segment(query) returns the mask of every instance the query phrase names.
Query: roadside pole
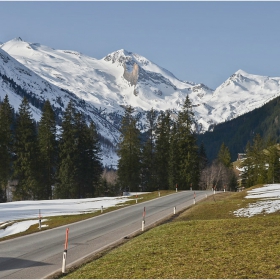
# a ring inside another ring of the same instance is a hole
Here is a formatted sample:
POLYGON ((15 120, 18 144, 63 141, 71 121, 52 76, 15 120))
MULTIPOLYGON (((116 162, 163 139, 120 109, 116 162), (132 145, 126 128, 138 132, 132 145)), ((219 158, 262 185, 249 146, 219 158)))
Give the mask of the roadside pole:
POLYGON ((145 223, 145 219, 146 213, 145 206, 143 212, 142 226, 142 231, 144 231, 145 223))
POLYGON ((39 230, 41 230, 41 212, 39 208, 39 230))
POLYGON ((67 228, 66 231, 65 246, 63 254, 62 270, 62 273, 65 273, 66 269, 66 259, 67 255, 68 243, 68 238, 69 228, 67 228))

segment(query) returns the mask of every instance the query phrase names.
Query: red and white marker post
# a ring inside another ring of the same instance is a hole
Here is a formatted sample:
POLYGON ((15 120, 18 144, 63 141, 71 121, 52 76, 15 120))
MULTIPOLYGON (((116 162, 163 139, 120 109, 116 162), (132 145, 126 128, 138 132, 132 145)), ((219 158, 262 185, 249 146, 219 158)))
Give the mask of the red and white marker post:
POLYGON ((143 212, 142 226, 142 231, 144 231, 145 223, 145 219, 146 213, 145 206, 143 212))
POLYGON ((39 208, 39 230, 41 230, 41 213, 39 208))
POLYGON ((178 190, 178 185, 176 183, 176 194, 178 190))
POLYGON ((194 196, 193 201, 194 205, 196 202, 196 195, 194 191, 194 196))
POLYGON ((62 270, 62 273, 65 273, 66 269, 66 259, 67 255, 68 243, 68 238, 69 228, 67 228, 66 231, 65 246, 63 254, 62 270))
POLYGON ((138 194, 136 194, 136 205, 138 201, 138 194))

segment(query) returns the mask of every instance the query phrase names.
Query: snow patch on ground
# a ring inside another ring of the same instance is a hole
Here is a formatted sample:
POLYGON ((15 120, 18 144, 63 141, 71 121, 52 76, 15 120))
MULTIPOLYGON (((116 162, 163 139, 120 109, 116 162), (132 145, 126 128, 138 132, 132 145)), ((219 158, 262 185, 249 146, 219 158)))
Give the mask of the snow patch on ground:
MULTIPOLYGON (((29 220, 25 221, 17 222, 6 228, 0 230, 0 238, 18 233, 23 232, 29 229, 29 227, 35 224, 38 224, 39 227, 39 225, 38 220, 29 220)), ((47 219, 44 219, 40 221, 43 222, 47 221, 47 219)), ((47 227, 47 225, 43 225, 40 227, 47 227)))
MULTIPOLYGON (((131 199, 125 196, 121 197, 104 197, 98 198, 76 199, 40 200, 42 201, 18 201, 14 202, 0 203, 0 226, 2 228, 8 224, 13 223, 12 225, 8 226, 4 229, 0 229, 0 238, 6 236, 25 231, 32 225, 38 223, 39 217, 44 217, 68 215, 85 214, 83 213, 95 212, 101 210, 101 206, 105 209, 126 202, 131 199), (21 222, 14 222, 19 220, 26 220, 21 222)), ((43 228, 48 225, 42 225, 43 228)), ((44 218, 41 222, 46 221, 44 218)))
POLYGON ((239 209, 233 212, 235 216, 240 217, 251 217, 260 214, 268 214, 273 213, 280 210, 280 184, 270 184, 260 188, 257 188, 247 192, 247 196, 244 198, 249 199, 259 199, 261 200, 253 203, 249 203, 247 207, 239 209))

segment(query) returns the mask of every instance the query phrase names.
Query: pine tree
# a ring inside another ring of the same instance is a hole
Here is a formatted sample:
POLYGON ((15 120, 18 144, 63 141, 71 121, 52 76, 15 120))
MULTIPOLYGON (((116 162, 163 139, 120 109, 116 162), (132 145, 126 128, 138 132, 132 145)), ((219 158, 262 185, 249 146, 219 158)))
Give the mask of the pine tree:
POLYGON ((39 195, 39 190, 38 192, 39 184, 38 180, 39 174, 38 165, 38 143, 36 131, 36 126, 31 116, 31 110, 27 99, 24 98, 19 108, 18 116, 16 121, 15 148, 16 159, 14 165, 15 176, 19 181, 15 193, 15 198, 22 200, 33 199, 37 199, 39 195))
POLYGON ((208 161, 205 148, 203 142, 202 142, 199 149, 199 168, 201 172, 205 167, 206 169, 206 167, 208 163, 208 161))
POLYGON ((6 187, 11 176, 12 168, 12 153, 13 135, 12 131, 13 115, 12 107, 10 106, 8 96, 6 95, 3 101, 0 106, 0 191, 0 202, 7 202, 7 191, 6 187))
POLYGON ((89 166, 90 166, 89 172, 91 185, 91 192, 90 190, 89 193, 92 197, 93 195, 94 197, 95 191, 100 182, 102 171, 103 173, 103 168, 100 155, 101 151, 100 145, 96 128, 94 122, 91 122, 88 129, 89 131, 89 156, 90 162, 89 166))
MULTIPOLYGON (((156 176, 156 182, 160 189, 169 189, 169 170, 170 148, 171 126, 170 111, 161 112, 159 116, 158 121, 156 132, 155 149, 155 156, 156 176)), ((171 182, 171 187, 174 186, 171 182)))
POLYGON ((178 135, 177 123, 175 122, 174 121, 171 127, 170 134, 169 156, 168 159, 169 159, 168 164, 168 177, 169 187, 170 189, 174 189, 177 187, 181 189, 185 188, 184 187, 181 180, 180 179, 180 168, 179 164, 180 154, 178 147, 179 140, 178 135))
POLYGON ((75 119, 77 150, 77 167, 76 180, 78 187, 78 197, 90 197, 94 196, 96 186, 99 182, 102 171, 102 165, 99 157, 100 149, 95 125, 91 121, 89 128, 87 125, 84 117, 80 114, 75 114, 75 119))
POLYGON ((41 171, 40 186, 39 199, 52 199, 52 187, 55 182, 55 175, 57 164, 57 151, 56 130, 56 126, 55 115, 53 110, 49 101, 47 100, 44 105, 41 119, 39 123, 38 134, 39 149, 40 157, 41 171))
POLYGON ((121 126, 121 134, 122 132, 121 140, 119 144, 118 153, 119 158, 118 165, 118 177, 119 183, 124 190, 131 191, 138 191, 140 183, 140 161, 141 157, 140 136, 140 132, 136 126, 136 119, 132 116, 133 111, 132 107, 128 106, 125 111, 125 115, 123 118, 121 126))
POLYGON ((79 196, 78 193, 79 192, 78 187, 76 180, 77 176, 77 147, 75 121, 75 112, 72 101, 70 101, 65 111, 62 122, 61 129, 62 129, 59 142, 59 161, 58 178, 58 182, 55 189, 55 196, 58 198, 76 198, 79 196))
POLYGON ((157 185, 155 175, 155 140, 156 118, 156 112, 152 109, 147 113, 148 128, 147 135, 148 133, 148 138, 145 144, 144 144, 142 156, 142 184, 146 191, 153 191, 157 189, 157 185))
POLYGON ((257 134, 253 140, 253 146, 249 143, 247 144, 246 149, 246 158, 242 164, 242 167, 245 169, 242 175, 242 183, 243 183, 245 187, 250 187, 256 184, 262 184, 266 182, 267 181, 266 160, 263 150, 264 148, 264 144, 263 140, 259 134, 257 134))
POLYGON ((231 166, 231 159, 230 152, 227 146, 223 143, 222 144, 219 151, 218 155, 218 159, 222 164, 228 168, 232 167, 231 166))
MULTIPOLYGON (((192 110, 192 105, 190 100, 188 96, 187 96, 183 106, 182 111, 179 112, 177 124, 177 131, 175 135, 178 147, 178 158, 179 178, 178 180, 180 185, 185 189, 195 187, 197 187, 199 182, 199 168, 198 149, 196 143, 196 139, 193 131, 194 119, 194 114, 192 110)), ((177 147, 173 145, 173 149, 177 147)))

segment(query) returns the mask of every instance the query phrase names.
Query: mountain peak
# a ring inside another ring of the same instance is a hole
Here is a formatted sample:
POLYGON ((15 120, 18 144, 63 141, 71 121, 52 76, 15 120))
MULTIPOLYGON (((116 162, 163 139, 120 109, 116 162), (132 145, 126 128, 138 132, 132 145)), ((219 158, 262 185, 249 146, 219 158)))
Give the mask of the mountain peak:
POLYGON ((238 70, 234 73, 237 75, 247 75, 249 74, 241 69, 238 70))
POLYGON ((102 59, 106 61, 111 61, 113 63, 117 62, 117 61, 121 63, 122 64, 128 60, 132 55, 132 52, 129 52, 124 49, 120 49, 107 55, 107 56, 102 59))

